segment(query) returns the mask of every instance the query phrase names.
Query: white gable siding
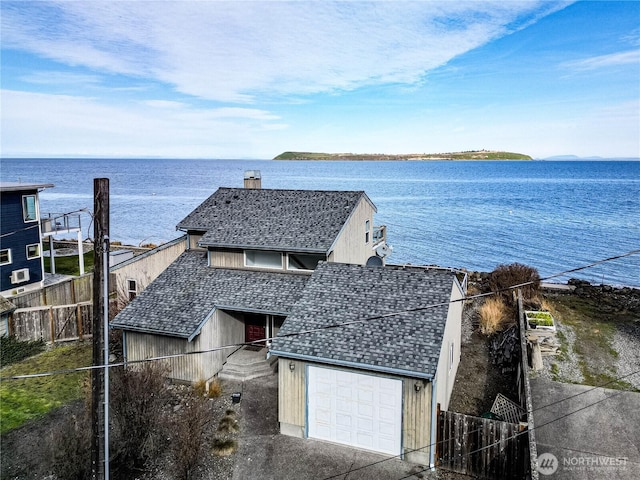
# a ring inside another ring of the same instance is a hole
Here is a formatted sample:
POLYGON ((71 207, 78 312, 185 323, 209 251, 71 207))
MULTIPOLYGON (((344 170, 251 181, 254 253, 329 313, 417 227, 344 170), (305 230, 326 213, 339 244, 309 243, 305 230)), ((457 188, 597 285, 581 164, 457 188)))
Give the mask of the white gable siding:
POLYGON ((358 264, 364 265, 369 257, 374 255, 372 239, 372 234, 369 235, 369 242, 365 244, 365 223, 368 219, 370 225, 373 225, 374 207, 364 198, 362 198, 347 222, 343 227, 337 239, 334 243, 334 247, 329 257, 330 262, 358 264))

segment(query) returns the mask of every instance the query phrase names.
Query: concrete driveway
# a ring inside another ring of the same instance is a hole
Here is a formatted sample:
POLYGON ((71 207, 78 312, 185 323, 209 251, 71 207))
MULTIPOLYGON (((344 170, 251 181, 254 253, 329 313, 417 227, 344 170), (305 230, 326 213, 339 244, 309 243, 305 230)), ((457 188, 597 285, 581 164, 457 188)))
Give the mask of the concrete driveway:
POLYGON ((629 392, 556 382, 541 378, 533 378, 531 382, 535 429, 539 465, 540 479, 560 480, 621 479, 640 479, 640 393, 629 392))
POLYGON ((437 478, 435 472, 428 471, 422 472, 425 467, 411 464, 398 459, 324 442, 308 439, 299 439, 278 434, 278 419, 277 374, 248 381, 233 387, 242 392, 242 398, 240 406, 240 432, 233 476, 233 480, 259 479, 264 480, 297 480, 304 479, 313 480, 335 479, 348 480, 437 478))

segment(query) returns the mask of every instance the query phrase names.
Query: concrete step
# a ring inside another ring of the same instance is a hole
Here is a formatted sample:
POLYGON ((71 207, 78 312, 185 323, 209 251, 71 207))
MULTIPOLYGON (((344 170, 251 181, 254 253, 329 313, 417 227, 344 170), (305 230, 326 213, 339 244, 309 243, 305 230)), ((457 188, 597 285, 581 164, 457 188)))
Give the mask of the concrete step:
POLYGON ((273 359, 266 360, 266 354, 267 350, 263 349, 259 351, 255 351, 250 349, 240 349, 229 356, 221 371, 219 372, 218 377, 225 380, 240 381, 244 381, 274 374, 273 359))

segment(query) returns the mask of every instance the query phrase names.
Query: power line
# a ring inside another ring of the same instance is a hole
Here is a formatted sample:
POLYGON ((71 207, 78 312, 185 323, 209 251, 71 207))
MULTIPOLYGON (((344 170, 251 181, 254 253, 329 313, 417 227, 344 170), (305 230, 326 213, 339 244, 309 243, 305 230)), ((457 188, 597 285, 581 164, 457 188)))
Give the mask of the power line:
MULTIPOLYGON (((225 345, 209 349, 148 358, 143 360, 138 360, 123 362, 129 364, 163 360, 213 352, 233 348, 239 348, 243 346, 262 344, 278 338, 284 338, 313 333, 329 329, 345 327, 368 322, 439 307, 484 297, 534 284, 537 281, 528 281, 493 291, 474 295, 448 301, 378 315, 365 317, 343 322, 336 323, 285 334, 280 334, 276 337, 268 337, 250 342, 243 342, 225 345)), ((539 280, 543 281, 575 271, 583 270, 599 264, 633 255, 640 253, 640 249, 593 262, 587 265, 557 273, 539 280)), ((120 364, 110 364, 108 365, 96 365, 88 367, 80 367, 76 370, 70 369, 53 372, 45 372, 37 374, 31 374, 31 376, 48 376, 63 373, 69 373, 113 366, 120 366, 120 364)), ((30 378, 28 375, 0 378, 0 381, 6 380, 30 378)))

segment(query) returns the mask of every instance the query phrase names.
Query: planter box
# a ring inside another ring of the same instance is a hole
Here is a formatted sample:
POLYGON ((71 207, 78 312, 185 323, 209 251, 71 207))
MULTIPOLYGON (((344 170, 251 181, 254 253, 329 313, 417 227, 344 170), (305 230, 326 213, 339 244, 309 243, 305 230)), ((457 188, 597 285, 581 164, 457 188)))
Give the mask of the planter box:
POLYGON ((556 330, 555 322, 552 316, 549 312, 537 311, 525 311, 525 317, 527 322, 528 328, 540 330, 545 331, 555 332, 556 330))

